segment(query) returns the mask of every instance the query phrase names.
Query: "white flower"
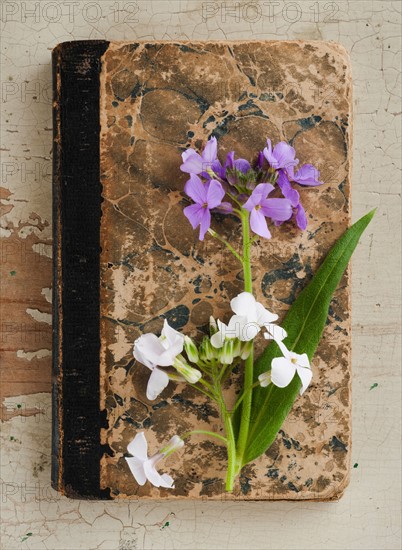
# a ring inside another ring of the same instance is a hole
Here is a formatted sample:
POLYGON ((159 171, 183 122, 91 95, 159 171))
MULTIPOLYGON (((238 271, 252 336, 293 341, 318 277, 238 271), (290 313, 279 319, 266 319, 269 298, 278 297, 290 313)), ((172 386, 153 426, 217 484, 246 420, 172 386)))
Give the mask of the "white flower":
POLYGON ((267 331, 263 336, 267 339, 274 339, 283 340, 287 335, 285 330, 273 323, 278 319, 278 315, 272 313, 266 309, 261 303, 256 301, 255 297, 250 292, 243 292, 231 300, 231 307, 234 313, 238 316, 245 318, 245 322, 242 330, 240 339, 243 341, 249 341, 255 338, 262 327, 266 327, 267 331))
POLYGON ((139 485, 143 486, 148 479, 155 487, 174 488, 174 481, 172 477, 167 474, 160 474, 156 469, 156 464, 166 457, 184 446, 184 441, 177 435, 173 436, 165 447, 159 452, 148 458, 148 445, 145 437, 144 432, 140 432, 135 437, 133 441, 128 445, 127 450, 133 457, 125 457, 131 472, 139 485))
POLYGON ((267 331, 263 336, 267 339, 273 339, 280 340, 284 339, 287 335, 286 331, 273 323, 278 319, 277 315, 270 312, 260 303, 256 301, 255 297, 250 292, 243 292, 231 300, 231 308, 235 314, 230 320, 228 325, 218 320, 217 325, 218 330, 211 338, 212 345, 217 348, 221 348, 226 340, 237 338, 244 342, 248 342, 254 339, 262 328, 265 327, 267 331))
MULTIPOLYGON (((312 378, 312 372, 307 354, 300 355, 294 352, 288 350, 284 343, 280 341, 276 341, 283 354, 283 357, 273 359, 271 365, 271 371, 270 376, 273 384, 281 388, 288 386, 297 372, 302 384, 300 395, 302 395, 310 383, 312 378)), ((268 376, 268 373, 264 373, 258 377, 262 386, 261 377, 268 376)))
POLYGON ((243 328, 246 322, 245 318, 237 315, 233 315, 230 320, 228 325, 227 325, 218 319, 217 322, 217 332, 211 336, 210 340, 213 347, 218 348, 223 347, 225 340, 229 340, 237 338, 241 340, 241 335, 243 331, 243 328))
POLYGON ((144 365, 149 367, 149 364, 161 366, 169 366, 173 365, 174 359, 183 351, 184 341, 184 335, 172 328, 165 318, 163 327, 160 338, 154 334, 150 333, 140 336, 135 343, 134 352, 134 357, 137 352, 140 357, 138 360, 142 362, 145 360, 144 365))
POLYGON ((172 328, 165 318, 163 328, 160 338, 154 334, 150 333, 140 336, 135 342, 133 352, 135 359, 142 363, 152 371, 151 375, 148 381, 146 395, 148 400, 154 400, 165 388, 169 382, 169 377, 167 373, 156 367, 160 366, 164 367, 168 366, 172 366, 177 356, 182 352, 184 344, 184 336, 180 333, 172 328))

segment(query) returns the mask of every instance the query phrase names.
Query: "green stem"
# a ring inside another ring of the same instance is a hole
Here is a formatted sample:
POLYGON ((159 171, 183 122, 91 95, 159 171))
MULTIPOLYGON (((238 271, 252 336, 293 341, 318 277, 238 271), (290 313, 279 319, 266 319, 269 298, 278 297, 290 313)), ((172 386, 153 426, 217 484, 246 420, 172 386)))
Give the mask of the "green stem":
POLYGON ((238 254, 230 244, 213 229, 209 228, 208 231, 211 235, 212 236, 224 244, 229 250, 240 262, 243 266, 243 261, 242 257, 238 254))
POLYGON ((209 431, 205 430, 195 430, 187 432, 180 436, 182 440, 184 440, 193 435, 201 434, 202 435, 207 435, 211 437, 214 437, 222 441, 227 445, 227 439, 223 436, 214 432, 209 431))
MULTIPOLYGON (((241 413, 241 417, 238 441, 237 446, 237 474, 241 470, 243 458, 245 452, 248 436, 251 412, 252 396, 252 392, 250 391, 244 395, 241 413)), ((250 240, 249 219, 249 214, 247 210, 243 209, 241 218, 243 235, 243 262, 244 284, 244 291, 252 293, 252 279, 250 255, 251 244, 250 240)), ((253 347, 250 354, 245 362, 244 381, 244 387, 247 388, 253 386, 253 347)))
POLYGON ((217 401, 219 405, 221 414, 223 418, 225 430, 228 460, 226 479, 226 491, 232 491, 236 474, 236 445, 232 422, 224 400, 222 389, 219 381, 215 378, 215 385, 217 397, 217 401))
POLYGON ((236 402, 230 414, 233 415, 236 410, 243 400, 247 392, 251 391, 256 387, 260 385, 260 383, 261 382, 257 381, 249 387, 245 389, 236 402))

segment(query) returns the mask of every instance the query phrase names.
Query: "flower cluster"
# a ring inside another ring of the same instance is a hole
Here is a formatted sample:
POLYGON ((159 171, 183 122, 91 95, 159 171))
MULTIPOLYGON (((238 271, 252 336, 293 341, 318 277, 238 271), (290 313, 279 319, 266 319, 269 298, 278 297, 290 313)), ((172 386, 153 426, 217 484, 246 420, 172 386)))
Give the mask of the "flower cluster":
MULTIPOLYGON (((146 395, 149 400, 154 400, 165 388, 171 380, 177 382, 187 382, 204 391, 202 384, 208 389, 209 385, 207 379, 212 378, 213 371, 218 367, 222 372, 225 368, 249 357, 254 339, 263 330, 263 338, 270 340, 275 340, 282 352, 283 356, 272 361, 272 370, 260 375, 259 380, 260 387, 266 387, 271 383, 282 388, 289 385, 296 373, 303 384, 299 393, 303 393, 311 381, 312 373, 307 355, 299 355, 288 350, 283 341, 287 335, 286 331, 275 323, 279 317, 269 311, 248 292, 242 292, 230 301, 233 314, 227 324, 210 317, 210 335, 204 337, 199 347, 189 336, 185 336, 171 327, 165 319, 160 337, 150 333, 139 336, 134 345, 134 357, 152 371, 148 383, 146 395), (173 372, 169 372, 160 367, 172 367, 173 372)), ((161 460, 184 445, 183 441, 175 435, 163 450, 148 459, 146 439, 143 433, 139 433, 128 447, 128 452, 134 456, 126 459, 131 471, 141 486, 148 480, 157 487, 173 487, 173 479, 166 474, 160 475, 155 469, 155 465, 161 460)))
POLYGON ((265 308, 253 295, 250 251, 256 236, 271 238, 268 220, 277 226, 294 217, 299 228, 305 229, 307 224, 306 215, 300 200, 300 194, 292 185, 316 186, 321 184, 318 171, 309 163, 298 168, 295 150, 288 143, 280 142, 273 149, 270 139, 253 166, 245 159, 235 159, 235 153, 230 151, 222 165, 217 156, 217 141, 212 137, 201 154, 190 148, 182 154, 181 170, 190 176, 183 190, 193 202, 184 208, 184 212, 194 229, 200 227, 199 239, 203 240, 207 232, 222 242, 243 266, 244 290, 230 301, 232 315, 226 322, 210 317, 209 332, 199 343, 171 327, 165 318, 161 335, 142 334, 135 342, 133 352, 135 359, 151 371, 145 394, 148 400, 155 400, 171 381, 186 382, 216 403, 222 414, 226 436, 213 432, 198 430, 175 436, 157 453, 148 458, 147 443, 143 432, 138 433, 127 449, 130 456, 125 459, 138 484, 143 485, 147 480, 157 487, 173 488, 173 480, 168 474, 159 474, 155 466, 163 459, 183 446, 186 438, 196 433, 218 438, 226 444, 228 456, 227 489, 232 490, 235 476, 240 472, 249 430, 252 393, 255 387, 265 388, 270 385, 283 388, 289 385, 296 376, 299 380, 300 394, 304 392, 313 378, 308 356, 290 351, 285 343, 289 335, 276 323, 278 316, 265 308), (237 216, 241 222, 243 251, 239 253, 211 227, 211 211, 237 216), (261 334, 267 340, 275 341, 282 356, 273 358, 266 372, 254 377, 254 341, 261 334), (244 385, 231 412, 226 406, 222 386, 234 368, 243 363, 244 385), (232 422, 234 411, 241 405, 238 441, 235 436, 232 422))
POLYGON ((285 142, 280 142, 272 148, 271 140, 267 139, 267 146, 259 154, 254 167, 245 159, 236 159, 233 151, 228 153, 222 165, 217 156, 217 140, 213 137, 208 142, 201 155, 191 148, 182 153, 183 163, 180 170, 191 175, 185 186, 185 193, 194 202, 183 210, 194 229, 200 226, 200 239, 202 241, 211 224, 211 211, 235 215, 241 207, 250 212, 250 227, 255 234, 267 238, 272 237, 268 226, 267 219, 278 225, 294 217, 299 228, 303 230, 308 226, 305 211, 300 201, 300 194, 291 184, 298 184, 302 186, 317 186, 321 184, 319 171, 312 164, 304 164, 298 169, 295 149, 285 142), (273 196, 277 188, 281 192, 282 198, 273 196))

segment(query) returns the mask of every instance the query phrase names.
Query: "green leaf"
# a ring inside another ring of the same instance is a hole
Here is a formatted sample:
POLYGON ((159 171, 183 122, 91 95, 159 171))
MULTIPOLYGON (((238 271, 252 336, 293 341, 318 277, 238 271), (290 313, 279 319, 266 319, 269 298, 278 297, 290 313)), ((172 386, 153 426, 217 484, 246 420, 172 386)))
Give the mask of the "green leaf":
MULTIPOLYGON (((282 325, 286 329, 288 336, 284 342, 288 348, 298 353, 306 353, 311 360, 318 346, 327 319, 330 302, 346 268, 351 256, 357 245, 360 237, 374 215, 375 209, 364 216, 347 230, 331 249, 324 261, 309 284, 300 294, 291 307, 282 325)), ((284 388, 279 388, 271 384, 266 388, 256 387, 253 393, 250 427, 246 452, 243 458, 243 465, 253 461, 267 450, 274 441, 279 430, 292 407, 301 386, 299 378, 296 374, 290 385, 284 388)), ((254 369, 255 381, 259 374, 270 370, 272 359, 281 355, 276 343, 272 342, 255 362, 254 369)))

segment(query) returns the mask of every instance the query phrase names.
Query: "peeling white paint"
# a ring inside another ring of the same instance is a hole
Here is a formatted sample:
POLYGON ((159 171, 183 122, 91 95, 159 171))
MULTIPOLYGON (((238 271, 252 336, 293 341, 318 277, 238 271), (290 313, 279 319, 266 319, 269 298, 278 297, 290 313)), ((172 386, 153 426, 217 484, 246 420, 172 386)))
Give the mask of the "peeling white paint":
POLYGON ((51 259, 52 259, 53 256, 52 251, 52 246, 51 244, 39 243, 34 243, 36 244, 32 245, 32 249, 40 255, 45 256, 51 259))
POLYGON ((27 308, 26 311, 33 319, 39 322, 43 322, 48 324, 51 325, 52 321, 52 315, 48 313, 42 312, 41 312, 37 309, 35 309, 27 308))
POLYGON ((34 351, 30 352, 26 352, 23 350, 17 350, 17 357, 20 358, 26 359, 30 361, 34 358, 40 359, 51 356, 52 355, 52 351, 48 349, 41 349, 34 351))
POLYGON ((52 289, 48 287, 46 287, 42 289, 41 294, 44 295, 45 298, 47 302, 52 303, 52 289))

